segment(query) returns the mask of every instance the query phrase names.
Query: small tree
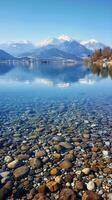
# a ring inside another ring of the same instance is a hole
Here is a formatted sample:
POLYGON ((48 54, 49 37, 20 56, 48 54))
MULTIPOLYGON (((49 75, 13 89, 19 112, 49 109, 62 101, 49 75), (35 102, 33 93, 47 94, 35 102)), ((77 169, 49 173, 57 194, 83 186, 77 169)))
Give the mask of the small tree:
POLYGON ((102 53, 103 57, 109 59, 111 57, 112 53, 112 51, 110 47, 107 47, 103 49, 102 53))

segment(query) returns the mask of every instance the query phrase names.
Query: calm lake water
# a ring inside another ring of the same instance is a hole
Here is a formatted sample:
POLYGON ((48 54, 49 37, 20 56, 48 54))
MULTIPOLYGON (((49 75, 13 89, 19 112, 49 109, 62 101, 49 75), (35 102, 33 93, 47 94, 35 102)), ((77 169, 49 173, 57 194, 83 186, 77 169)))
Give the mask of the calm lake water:
MULTIPOLYGON (((106 128, 109 122, 111 125, 112 113, 112 76, 111 78, 112 72, 105 69, 101 71, 96 68, 90 68, 86 66, 82 65, 53 64, 21 64, 19 63, 14 65, 12 64, 0 64, 0 113, 1 133, 7 128, 4 124, 10 124, 10 129, 15 120, 26 119, 29 115, 33 121, 30 120, 31 126, 35 126, 35 117, 42 116, 46 122, 55 118, 54 123, 59 124, 66 118, 68 121, 73 119, 77 119, 76 122, 81 124, 82 121, 86 120, 90 121, 93 120, 93 123, 98 123, 98 120, 103 120, 107 123, 105 123, 106 128), (58 114, 62 111, 62 115, 58 114), (106 121, 108 117, 109 121, 106 121)), ((86 125, 90 126, 87 121, 86 125)), ((27 128, 27 122, 26 125, 27 128)))
MULTIPOLYGON (((111 169, 111 152, 112 114, 112 75, 111 70, 101 69, 94 67, 89 68, 83 65, 43 64, 34 64, 30 65, 20 64, 12 65, 0 64, 0 159, 0 188, 4 185, 4 181, 11 180, 13 188, 10 188, 15 199, 30 199, 26 197, 30 193, 31 189, 35 192, 31 195, 37 194, 37 189, 44 183, 48 189, 47 194, 50 198, 48 199, 58 199, 54 196, 59 195, 60 190, 69 184, 74 191, 75 182, 81 180, 81 188, 84 182, 83 190, 79 191, 77 193, 77 199, 81 200, 84 190, 89 190, 90 178, 91 174, 94 182, 98 177, 104 185, 103 187, 95 184, 95 191, 102 195, 103 199, 106 200, 109 192, 111 193, 111 178, 109 174, 111 169), (86 170, 90 169, 88 175, 81 172, 84 168, 86 170), (7 173, 8 170, 9 176, 1 179, 4 174, 2 172, 7 173), (54 180, 55 174, 57 175, 59 185, 56 181, 57 180, 49 182, 50 180, 54 180), (56 173, 50 171, 55 168, 56 173), (52 191, 56 192, 58 193, 52 193, 52 191), (17 164, 11 165, 16 162, 17 164)), ((68 196, 68 190, 66 193, 68 196)))

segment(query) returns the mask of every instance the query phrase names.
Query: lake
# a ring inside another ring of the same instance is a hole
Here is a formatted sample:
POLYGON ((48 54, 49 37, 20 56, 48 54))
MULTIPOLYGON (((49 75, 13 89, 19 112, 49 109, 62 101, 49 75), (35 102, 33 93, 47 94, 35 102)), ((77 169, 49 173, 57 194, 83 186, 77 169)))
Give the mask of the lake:
POLYGON ((75 182, 80 181, 87 185, 85 187, 82 183, 82 189, 76 189, 78 199, 82 198, 84 188, 86 187, 91 190, 89 182, 94 179, 95 185, 91 183, 92 190, 94 190, 105 199, 110 191, 110 174, 111 163, 110 159, 111 155, 112 113, 112 74, 111 70, 105 69, 100 69, 95 66, 91 67, 83 65, 64 64, 56 63, 40 64, 36 63, 32 64, 18 63, 0 64, 0 150, 0 176, 2 181, 0 185, 5 182, 1 174, 6 171, 9 171, 8 178, 13 184, 13 191, 16 187, 17 192, 13 192, 16 199, 26 197, 32 188, 38 189, 45 182, 49 191, 47 196, 53 199, 58 193, 51 193, 59 191, 62 186, 75 187, 75 182), (88 172, 84 172, 79 178, 78 172, 83 170, 89 168, 88 172), (24 180, 27 180, 29 185, 27 190, 23 186, 24 180), (97 177, 103 182, 104 188, 101 183, 98 187, 97 177), (15 169, 21 168, 22 173, 19 174, 15 169), (60 175, 57 179, 59 183, 53 180, 60 175), (51 179, 55 182, 50 183, 51 179), (22 189, 19 192, 20 185, 22 189))

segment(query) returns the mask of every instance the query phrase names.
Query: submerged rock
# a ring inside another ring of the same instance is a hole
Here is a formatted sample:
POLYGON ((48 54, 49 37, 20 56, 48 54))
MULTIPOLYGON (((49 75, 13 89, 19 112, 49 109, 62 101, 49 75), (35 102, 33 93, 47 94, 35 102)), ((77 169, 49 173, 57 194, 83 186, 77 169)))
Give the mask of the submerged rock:
POLYGON ((92 191, 88 191, 84 192, 84 193, 82 197, 82 200, 100 200, 100 196, 96 193, 92 191))
POLYGON ((23 167, 20 167, 16 169, 15 170, 13 174, 15 179, 18 179, 16 180, 23 178, 28 174, 29 170, 30 169, 26 166, 21 166, 23 167))
POLYGON ((61 191, 59 196, 59 200, 76 200, 76 196, 73 190, 68 188, 63 188, 65 189, 61 189, 63 190, 61 191))

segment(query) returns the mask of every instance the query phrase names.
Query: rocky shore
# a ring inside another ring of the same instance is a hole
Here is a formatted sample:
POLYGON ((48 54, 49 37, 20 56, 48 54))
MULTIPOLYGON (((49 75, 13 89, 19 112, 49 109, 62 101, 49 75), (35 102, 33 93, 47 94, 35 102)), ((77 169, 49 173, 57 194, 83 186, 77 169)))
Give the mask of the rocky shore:
POLYGON ((94 107, 94 102, 87 101, 85 105, 85 98, 82 103, 83 107, 76 101, 62 103, 54 101, 49 103, 45 102, 41 103, 25 103, 18 105, 17 100, 15 100, 16 104, 12 104, 12 106, 9 110, 8 104, 10 100, 9 98, 4 105, 2 103, 2 109, 0 123, 1 124, 0 137, 0 200, 57 200, 94 200, 105 199, 112 200, 112 192, 111 188, 112 184, 112 166, 111 157, 112 153, 111 138, 112 128, 111 103, 108 107, 108 117, 103 107, 98 104, 94 107), (17 111, 19 107, 19 113, 17 111))

